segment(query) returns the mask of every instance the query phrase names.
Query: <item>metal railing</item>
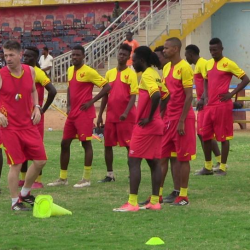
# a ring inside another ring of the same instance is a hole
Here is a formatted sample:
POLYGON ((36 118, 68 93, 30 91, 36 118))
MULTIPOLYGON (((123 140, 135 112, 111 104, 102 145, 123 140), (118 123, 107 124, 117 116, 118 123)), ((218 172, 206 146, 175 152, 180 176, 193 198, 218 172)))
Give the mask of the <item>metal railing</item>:
MULTIPOLYGON (((140 0, 135 0, 123 13, 122 15, 117 18, 93 41, 85 45, 84 44, 86 58, 85 59, 86 64, 94 68, 104 68, 106 61, 109 69, 111 65, 111 59, 115 57, 119 46, 125 40, 127 31, 131 31, 135 34, 140 34, 141 30, 145 31, 146 41, 147 45, 152 45, 165 31, 168 35, 172 25, 172 23, 170 16, 174 10, 177 10, 177 26, 182 34, 182 0, 177 1, 165 0, 149 1, 148 13, 144 19, 141 15, 141 5, 140 0), (164 20, 163 25, 165 27, 156 34, 154 33, 154 37, 150 36, 151 31, 157 31, 156 27, 162 20, 164 20), (111 33, 107 35, 103 35, 109 30, 113 29, 111 33)), ((71 64, 71 51, 66 53, 55 58, 53 62, 52 78, 54 82, 67 82, 67 69, 71 64)), ((205 0, 201 0, 201 9, 203 6, 205 0)))
MULTIPOLYGON (((141 17, 140 4, 140 0, 135 0, 125 9, 121 16, 117 17, 99 36, 97 36, 95 40, 85 45, 84 46, 86 53, 85 63, 93 67, 97 67, 101 65, 105 62, 104 59, 104 55, 111 50, 112 46, 114 46, 121 39, 119 34, 122 34, 124 40, 125 35, 123 31, 125 27, 131 27, 131 24, 140 22, 141 17), (105 35, 106 32, 112 30, 111 34, 105 35)), ((67 69, 71 64, 71 51, 68 52, 53 59, 53 63, 52 78, 54 82, 67 82, 67 69)), ((146 8, 150 9, 149 4, 146 8)))
MULTIPOLYGON (((124 41, 126 30, 128 30, 132 31, 135 34, 139 34, 140 32, 140 30, 146 30, 147 24, 149 20, 151 20, 155 13, 156 14, 165 13, 164 11, 166 6, 166 0, 161 0, 163 1, 158 1, 156 6, 150 5, 153 6, 153 7, 148 15, 139 22, 136 22, 131 25, 132 26, 125 28, 127 29, 120 32, 124 33, 122 34, 121 35, 121 41, 124 41)), ((107 54, 108 65, 108 69, 110 68, 110 64, 112 57, 116 57, 118 49, 121 43, 117 43, 107 54)))

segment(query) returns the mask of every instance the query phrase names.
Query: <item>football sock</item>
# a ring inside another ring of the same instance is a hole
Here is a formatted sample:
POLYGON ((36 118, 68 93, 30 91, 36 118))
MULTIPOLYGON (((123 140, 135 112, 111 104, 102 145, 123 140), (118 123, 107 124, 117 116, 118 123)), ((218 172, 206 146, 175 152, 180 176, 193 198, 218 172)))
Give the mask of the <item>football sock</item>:
POLYGON ((21 192, 21 196, 23 197, 27 196, 31 189, 32 188, 28 188, 22 187, 21 192))
POLYGON ((221 163, 221 155, 215 157, 217 162, 220 163, 221 163))
POLYGON ((134 206, 135 206, 139 203, 137 201, 138 195, 134 194, 129 194, 129 198, 128 203, 129 203, 134 206))
POLYGON ((92 167, 90 166, 84 166, 83 177, 83 179, 88 180, 90 180, 91 172, 92 167))
POLYGON ((39 175, 35 181, 36 182, 41 183, 41 181, 42 175, 39 175))
POLYGON ((163 187, 160 187, 159 192, 159 196, 162 196, 163 194, 163 187))
POLYGON ((159 196, 151 195, 150 203, 154 205, 158 203, 159 203, 159 196))
POLYGON ((67 170, 60 170, 60 179, 67 179, 67 170))
POLYGON ((182 188, 181 187, 179 196, 183 197, 187 197, 187 192, 188 188, 182 188))
POLYGON ((27 172, 21 172, 21 180, 24 181, 25 181, 26 173, 27 172))
POLYGON ((12 198, 12 206, 17 203, 19 198, 18 197, 16 198, 12 198))
POLYGON ((212 170, 212 161, 205 161, 205 168, 208 170, 212 170))
POLYGON ((226 164, 222 163, 220 163, 220 170, 224 171, 225 173, 226 169, 226 164))
POLYGON ((113 178, 114 178, 114 176, 113 171, 108 171, 107 174, 108 177, 113 178))

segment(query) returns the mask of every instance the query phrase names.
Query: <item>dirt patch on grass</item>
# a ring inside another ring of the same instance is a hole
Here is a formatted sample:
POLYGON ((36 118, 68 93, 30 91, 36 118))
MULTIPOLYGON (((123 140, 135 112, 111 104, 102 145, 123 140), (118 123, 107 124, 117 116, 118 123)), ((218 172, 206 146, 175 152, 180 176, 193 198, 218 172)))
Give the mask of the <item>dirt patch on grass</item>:
MULTIPOLYGON (((46 111, 45 116, 45 130, 47 130, 50 128, 52 128, 54 130, 63 130, 64 125, 66 120, 66 117, 61 113, 59 111, 53 110, 49 109, 51 110, 46 111)), ((234 130, 240 130, 240 128, 238 124, 234 124, 234 130)), ((250 112, 247 112, 247 120, 250 121, 250 112)), ((250 129, 250 124, 247 124, 247 129, 250 129)), ((103 119, 105 119, 105 113, 103 116, 103 119)), ((94 121, 95 124, 96 120, 96 118, 94 121)), ((97 116, 98 114, 98 109, 97 111, 97 116)))

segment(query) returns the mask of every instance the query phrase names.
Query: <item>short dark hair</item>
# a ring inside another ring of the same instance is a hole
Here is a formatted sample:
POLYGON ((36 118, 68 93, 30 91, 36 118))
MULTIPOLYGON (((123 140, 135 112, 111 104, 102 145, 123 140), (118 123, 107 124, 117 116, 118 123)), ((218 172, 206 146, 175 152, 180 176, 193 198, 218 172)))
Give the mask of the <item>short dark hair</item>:
POLYGON ((222 41, 218 38, 212 38, 209 43, 209 45, 216 45, 217 44, 222 46, 222 41))
POLYGON ((10 40, 6 41, 3 45, 3 48, 6 49, 12 50, 16 50, 20 52, 21 52, 22 49, 20 43, 14 40, 10 40))
POLYGON ((186 51, 190 51, 192 54, 199 55, 200 51, 198 47, 198 46, 191 44, 192 45, 188 45, 185 49, 186 51))
POLYGON ((159 52, 163 53, 164 47, 165 46, 159 46, 155 48, 154 51, 155 52, 159 52))
POLYGON ((121 44, 119 49, 125 50, 129 52, 130 55, 132 51, 132 47, 129 45, 125 43, 123 44, 121 44))
POLYGON ((144 59, 149 67, 153 65, 153 66, 160 67, 161 64, 157 55, 153 52, 152 51, 149 47, 145 46, 138 46, 134 51, 137 57, 144 59))
POLYGON ((34 46, 29 46, 24 49, 32 51, 36 54, 36 55, 37 56, 38 58, 40 53, 38 48, 34 46))
POLYGON ((129 34, 134 35, 134 33, 130 31, 127 31, 126 34, 129 34))
POLYGON ((79 45, 75 45, 77 46, 74 46, 72 50, 81 50, 83 54, 85 54, 85 50, 83 46, 79 45))
POLYGON ((44 50, 48 52, 50 50, 46 47, 43 47, 43 51, 44 50))
POLYGON ((176 45, 180 50, 182 46, 181 40, 180 39, 176 37, 173 37, 168 39, 165 41, 169 41, 173 43, 175 47, 176 45))

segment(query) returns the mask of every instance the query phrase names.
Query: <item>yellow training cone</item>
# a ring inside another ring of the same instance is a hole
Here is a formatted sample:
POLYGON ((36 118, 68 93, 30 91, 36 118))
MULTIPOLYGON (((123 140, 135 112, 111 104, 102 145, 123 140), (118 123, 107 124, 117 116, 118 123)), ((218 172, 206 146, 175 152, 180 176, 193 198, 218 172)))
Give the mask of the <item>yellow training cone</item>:
POLYGON ((51 216, 55 216, 68 215, 72 215, 72 212, 64 208, 53 203, 52 206, 51 216))
POLYGON ((69 214, 72 215, 72 212, 57 205, 53 203, 53 199, 52 196, 48 195, 38 195, 35 200, 33 211, 33 216, 39 218, 47 218, 51 216, 57 216, 69 214))
POLYGON ((149 245, 162 245, 166 243, 161 239, 158 237, 153 237, 151 238, 144 244, 149 245))

